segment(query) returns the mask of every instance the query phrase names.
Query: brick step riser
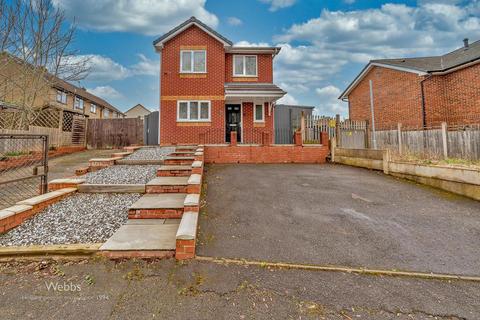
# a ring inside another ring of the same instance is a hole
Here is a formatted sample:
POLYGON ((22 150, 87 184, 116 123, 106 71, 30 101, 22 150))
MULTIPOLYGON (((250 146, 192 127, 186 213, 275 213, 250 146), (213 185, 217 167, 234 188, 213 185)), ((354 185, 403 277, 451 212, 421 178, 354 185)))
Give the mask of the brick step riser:
POLYGON ((128 219, 178 219, 183 216, 184 208, 179 208, 177 209, 135 209, 137 210, 130 209, 128 215, 128 219))
POLYGON ((194 160, 190 160, 172 159, 166 159, 164 162, 165 165, 190 165, 192 164, 194 160))
POLYGON ((171 193, 187 193, 187 185, 183 185, 185 186, 146 186, 146 193, 148 194, 152 194, 171 193))
POLYGON ((180 157, 184 156, 185 157, 189 157, 194 156, 194 152, 195 154, 194 150, 193 152, 183 153, 179 153, 175 152, 170 154, 169 156, 176 156, 180 157))
POLYGON ((191 170, 171 170, 167 171, 163 170, 158 170, 157 173, 157 177, 184 177, 189 176, 191 175, 193 171, 191 170))

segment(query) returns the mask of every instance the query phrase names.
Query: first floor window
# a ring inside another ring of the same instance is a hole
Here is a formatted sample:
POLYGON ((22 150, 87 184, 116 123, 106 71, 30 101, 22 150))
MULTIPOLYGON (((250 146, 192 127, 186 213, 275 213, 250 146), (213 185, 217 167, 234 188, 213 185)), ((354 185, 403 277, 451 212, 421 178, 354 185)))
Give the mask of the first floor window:
POLYGON ((84 102, 83 99, 79 98, 80 97, 75 97, 74 106, 75 109, 79 109, 83 110, 84 106, 84 102))
POLYGON ((105 109, 107 108, 103 109, 103 117, 105 118, 109 117, 110 114, 109 109, 105 109))
POLYGON ((181 60, 180 58, 181 72, 184 73, 206 73, 206 50, 182 50, 181 53, 181 60))
POLYGON ((210 105, 211 105, 210 101, 179 101, 177 107, 177 121, 210 121, 210 105))
POLYGON ((257 56, 253 55, 234 55, 233 60, 234 58, 234 66, 233 75, 236 76, 252 76, 256 77, 257 75, 257 56))
POLYGON ((96 108, 97 108, 95 104, 91 104, 90 111, 92 113, 96 113, 96 108))
POLYGON ((56 97, 57 102, 59 102, 63 104, 66 104, 67 102, 67 96, 66 92, 59 90, 57 90, 57 99, 56 97))
POLYGON ((264 105, 262 104, 257 104, 256 106, 255 104, 254 115, 254 122, 264 122, 264 105))

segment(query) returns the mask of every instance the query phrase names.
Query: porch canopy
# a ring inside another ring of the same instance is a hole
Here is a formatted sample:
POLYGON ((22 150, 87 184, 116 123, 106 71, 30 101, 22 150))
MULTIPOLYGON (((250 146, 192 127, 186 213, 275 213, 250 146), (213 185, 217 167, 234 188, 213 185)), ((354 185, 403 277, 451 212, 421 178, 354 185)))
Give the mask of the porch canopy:
POLYGON ((225 83, 225 99, 227 103, 231 101, 258 102, 267 102, 270 104, 276 101, 282 97, 287 93, 273 83, 245 83, 237 82, 233 83, 229 83, 225 83))

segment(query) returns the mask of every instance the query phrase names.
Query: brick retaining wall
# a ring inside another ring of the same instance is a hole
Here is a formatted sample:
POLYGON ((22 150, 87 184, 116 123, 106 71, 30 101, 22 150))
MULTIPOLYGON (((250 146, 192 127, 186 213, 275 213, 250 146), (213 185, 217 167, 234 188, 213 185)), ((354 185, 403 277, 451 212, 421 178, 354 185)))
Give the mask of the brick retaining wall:
POLYGON ((205 163, 229 164, 236 163, 249 163, 253 164, 264 163, 301 163, 305 164, 326 163, 326 158, 329 153, 329 147, 322 145, 306 145, 302 146, 292 145, 270 145, 272 146, 242 145, 233 146, 227 145, 205 145, 205 163))

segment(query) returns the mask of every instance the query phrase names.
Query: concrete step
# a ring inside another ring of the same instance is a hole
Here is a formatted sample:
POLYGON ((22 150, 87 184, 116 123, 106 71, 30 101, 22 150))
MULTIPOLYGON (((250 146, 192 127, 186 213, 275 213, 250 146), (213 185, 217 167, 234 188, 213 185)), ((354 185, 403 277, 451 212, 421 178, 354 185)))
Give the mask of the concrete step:
POLYGON ((166 193, 162 194, 145 194, 129 208, 129 219, 176 219, 181 218, 184 210, 184 202, 187 194, 183 193, 166 193))
POLYGON ((117 230, 110 239, 100 247, 100 250, 109 251, 121 251, 144 250, 175 250, 176 240, 176 235, 179 224, 171 224, 151 223, 149 224, 128 224, 124 225, 117 230))
POLYGON ((187 193, 187 187, 190 177, 186 176, 180 176, 178 177, 157 177, 150 181, 146 185, 146 193, 150 194, 171 193, 187 193))
POLYGON ((174 176, 190 176, 192 170, 192 166, 188 165, 164 165, 157 169, 157 176, 161 177, 174 176))

